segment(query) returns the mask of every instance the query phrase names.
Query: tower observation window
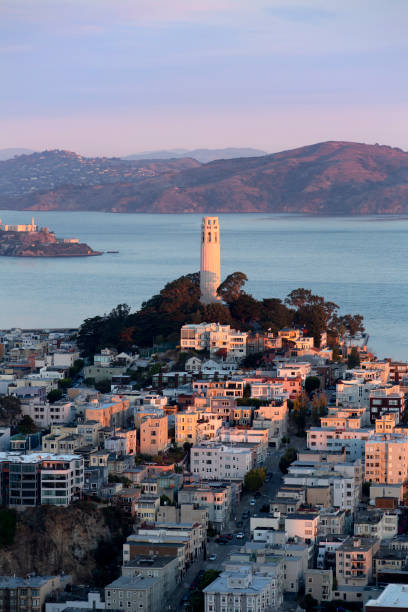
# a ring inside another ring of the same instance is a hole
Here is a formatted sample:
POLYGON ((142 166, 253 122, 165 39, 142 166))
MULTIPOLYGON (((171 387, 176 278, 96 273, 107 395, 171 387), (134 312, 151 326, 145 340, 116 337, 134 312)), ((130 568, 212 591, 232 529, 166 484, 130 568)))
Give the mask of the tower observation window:
POLYGON ((211 242, 211 232, 208 232, 208 241, 211 242))

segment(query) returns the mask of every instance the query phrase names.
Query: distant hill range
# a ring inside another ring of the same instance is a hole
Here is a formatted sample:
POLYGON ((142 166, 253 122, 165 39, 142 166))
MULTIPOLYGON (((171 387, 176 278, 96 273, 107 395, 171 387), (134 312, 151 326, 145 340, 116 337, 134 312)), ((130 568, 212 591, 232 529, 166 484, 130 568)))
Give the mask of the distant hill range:
POLYGON ((122 159, 129 160, 183 158, 187 157, 195 159, 202 163, 206 163, 220 159, 230 159, 248 157, 264 156, 268 153, 260 149, 249 148, 225 148, 221 149, 197 149, 191 150, 183 149, 148 151, 123 157, 122 159))
POLYGON ((0 163, 0 208, 24 210, 82 210, 126 212, 178 213, 276 212, 322 214, 408 214, 408 153, 392 147, 348 142, 325 142, 269 155, 230 159, 222 159, 203 164, 191 158, 152 160, 123 160, 116 158, 87 158, 65 151, 49 151, 15 158, 0 163))
POLYGON ((34 152, 34 151, 30 149, 20 148, 3 148, 5 149, 0 149, 0 161, 2 161, 7 160, 19 155, 26 154, 30 154, 34 152))

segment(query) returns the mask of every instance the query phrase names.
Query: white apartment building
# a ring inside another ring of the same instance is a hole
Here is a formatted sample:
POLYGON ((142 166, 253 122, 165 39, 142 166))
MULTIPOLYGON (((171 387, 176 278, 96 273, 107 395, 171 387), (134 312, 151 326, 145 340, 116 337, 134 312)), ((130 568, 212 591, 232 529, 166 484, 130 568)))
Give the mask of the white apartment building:
POLYGON ((274 405, 262 406, 254 411, 253 429, 268 429, 268 440, 270 446, 280 447, 282 438, 287 434, 288 420, 288 413, 287 402, 283 401, 281 404, 277 403, 274 405))
POLYGON ((242 360, 246 355, 246 341, 248 334, 243 332, 232 329, 229 325, 222 325, 218 323, 203 323, 197 324, 187 324, 182 326, 180 336, 180 346, 182 350, 208 350, 214 354, 220 349, 224 349, 228 355, 242 360))
POLYGON ((273 400, 281 400, 283 401, 289 399, 290 393, 284 389, 284 385, 280 383, 268 382, 259 382, 255 381, 250 383, 251 391, 251 398, 260 399, 268 401, 273 400))
POLYGON ((331 494, 331 505, 337 508, 349 509, 353 511, 359 501, 361 493, 362 475, 361 460, 357 460, 352 463, 337 463, 324 465, 308 466, 303 466, 296 462, 289 467, 288 472, 284 477, 284 481, 285 485, 302 485, 308 487, 326 487, 330 486, 331 494))
POLYGON ((37 427, 46 428, 56 425, 68 424, 74 420, 75 414, 73 406, 71 402, 66 402, 62 401, 51 404, 47 402, 43 403, 39 403, 35 401, 30 401, 26 403, 22 403, 21 410, 22 415, 28 415, 34 422, 37 427))
POLYGON ((230 563, 227 570, 222 572, 218 578, 203 590, 205 601, 204 612, 225 612, 230 611, 239 612, 276 611, 281 609, 283 601, 282 592, 282 580, 275 567, 266 564, 258 570, 249 565, 242 565, 236 564, 235 567, 230 563))
POLYGON ((361 429, 343 430, 332 427, 331 428, 311 427, 307 432, 307 447, 312 450, 325 451, 339 451, 344 447, 346 451, 347 460, 353 461, 356 459, 363 459, 365 452, 365 446, 366 442, 373 434, 372 430, 368 429, 361 429))
POLYGON ((209 445, 203 444, 193 446, 190 452, 191 462, 191 470, 194 477, 204 480, 243 480, 246 474, 253 466, 253 456, 251 449, 247 448, 228 446, 222 443, 216 443, 214 442, 209 445))
POLYGON ((294 513, 288 514, 285 518, 285 529, 288 539, 297 538, 303 541, 307 544, 311 544, 315 542, 318 534, 319 517, 319 513, 302 513, 294 513))
POLYGON ((352 379, 339 381, 336 386, 336 407, 344 407, 351 406, 369 408, 370 404, 370 393, 382 384, 378 381, 367 381, 361 377, 356 377, 352 379))
POLYGON ((311 364, 308 362, 297 362, 294 361, 290 362, 280 362, 277 367, 277 377, 285 378, 289 378, 300 377, 304 381, 306 377, 310 375, 311 368, 311 364))
POLYGON ((75 455, 58 456, 58 455, 50 456, 43 459, 40 477, 41 479, 41 504, 47 504, 65 506, 72 501, 79 490, 83 489, 84 483, 84 461, 82 457, 75 455))

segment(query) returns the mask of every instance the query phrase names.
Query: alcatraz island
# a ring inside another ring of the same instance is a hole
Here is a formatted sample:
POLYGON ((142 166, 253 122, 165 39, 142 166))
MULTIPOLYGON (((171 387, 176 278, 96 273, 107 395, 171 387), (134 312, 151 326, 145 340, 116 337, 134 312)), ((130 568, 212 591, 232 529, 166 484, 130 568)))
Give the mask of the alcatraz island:
POLYGON ((19 257, 81 257, 102 255, 101 251, 95 251, 85 243, 79 243, 78 238, 56 238, 55 233, 47 227, 41 228, 34 223, 34 218, 32 218, 31 224, 21 224, 13 225, 3 224, 0 219, 0 256, 19 257))

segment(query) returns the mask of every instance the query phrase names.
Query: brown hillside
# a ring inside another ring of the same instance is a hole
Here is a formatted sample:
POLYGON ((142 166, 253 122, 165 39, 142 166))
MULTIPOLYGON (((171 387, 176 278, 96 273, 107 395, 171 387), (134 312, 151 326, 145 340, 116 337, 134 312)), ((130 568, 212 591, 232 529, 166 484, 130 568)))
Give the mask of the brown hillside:
POLYGON ((113 184, 77 187, 67 186, 42 193, 11 199, 2 198, 0 202, 3 208, 12 208, 36 210, 94 210, 122 212, 147 212, 162 213, 201 212, 278 212, 324 214, 396 214, 408 212, 408 153, 392 147, 344 142, 326 142, 261 157, 220 160, 191 168, 164 172, 137 182, 118 182, 113 184))

